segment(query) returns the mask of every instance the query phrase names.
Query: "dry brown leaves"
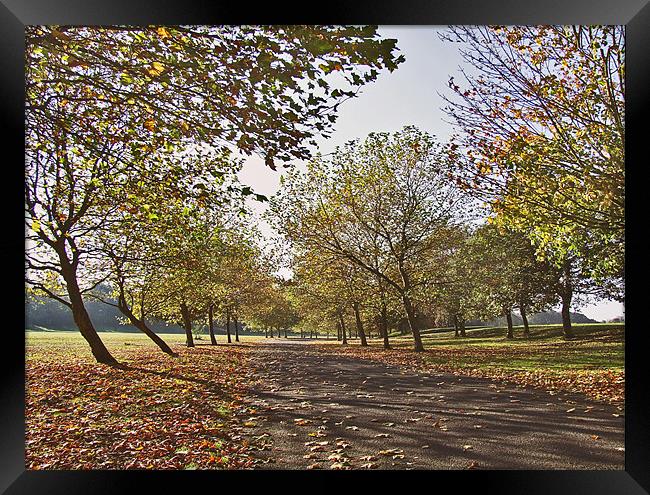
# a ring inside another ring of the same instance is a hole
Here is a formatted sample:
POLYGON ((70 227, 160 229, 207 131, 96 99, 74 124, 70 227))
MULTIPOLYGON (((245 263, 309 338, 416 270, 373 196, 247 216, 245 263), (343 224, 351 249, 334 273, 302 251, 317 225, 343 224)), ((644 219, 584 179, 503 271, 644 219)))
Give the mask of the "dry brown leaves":
POLYGON ((28 469, 216 469, 246 468, 255 465, 253 453, 256 447, 244 438, 245 424, 254 424, 256 411, 246 406, 242 400, 245 386, 252 381, 246 375, 248 357, 245 347, 201 345, 195 348, 175 347, 181 357, 170 358, 151 346, 136 347, 120 353, 119 358, 126 366, 123 370, 94 363, 93 359, 65 349, 39 351, 28 347, 26 369, 26 465, 28 469))

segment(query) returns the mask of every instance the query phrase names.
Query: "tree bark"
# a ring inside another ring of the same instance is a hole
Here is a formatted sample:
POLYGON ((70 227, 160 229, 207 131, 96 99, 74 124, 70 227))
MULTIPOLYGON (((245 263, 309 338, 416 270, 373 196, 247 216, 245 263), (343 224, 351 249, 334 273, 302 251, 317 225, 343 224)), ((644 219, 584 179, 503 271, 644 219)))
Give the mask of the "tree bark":
POLYGON ((187 347, 194 347, 194 344, 192 332, 192 323, 190 313, 187 306, 184 302, 180 305, 183 324, 186 335, 186 343, 187 347))
POLYGON ((562 317, 563 333, 565 338, 569 338, 573 337, 572 326, 570 314, 570 309, 572 294, 570 293, 566 295, 564 293, 562 296, 562 304, 561 313, 562 317))
POLYGON ((359 307, 359 303, 354 303, 353 306, 355 316, 357 332, 360 337, 361 342, 361 346, 368 346, 366 337, 363 326, 363 323, 360 316, 359 307))
POLYGON ((510 309, 504 309, 504 313, 506 317, 507 323, 508 328, 506 337, 509 339, 514 339, 513 326, 511 311, 510 309))
POLYGON ((342 343, 343 345, 347 345, 346 329, 344 320, 343 315, 342 313, 339 313, 339 320, 342 333, 342 343))
POLYGON ((227 341, 228 343, 232 343, 230 328, 230 312, 228 309, 226 312, 226 325, 227 341))
POLYGON ((217 343, 216 338, 214 333, 213 316, 213 305, 210 305, 209 308, 208 316, 209 320, 209 330, 211 342, 211 345, 217 345, 217 343))
POLYGON ((523 321, 524 328, 524 332, 523 332, 525 337, 529 337, 530 335, 529 325, 527 317, 525 305, 522 302, 519 307, 521 316, 523 321))
POLYGON ((457 314, 454 314, 453 317, 453 323, 455 330, 455 337, 459 337, 459 326, 457 314))
POLYGON ((233 317, 233 318, 235 333, 235 341, 238 342, 239 342, 238 321, 236 316, 233 317))
POLYGON ((144 318, 140 319, 136 317, 128 306, 123 296, 122 295, 118 297, 118 308, 123 315, 127 317, 132 324, 146 335, 164 352, 174 357, 179 356, 168 345, 165 341, 149 328, 144 320, 144 318))
POLYGON ((382 334, 383 341, 383 345, 385 349, 390 349, 390 346, 388 334, 388 325, 387 310, 385 304, 382 307, 380 319, 380 330, 382 334))
POLYGON ((69 261, 65 252, 57 250, 60 261, 62 272, 70 302, 73 318, 80 332, 91 348, 91 351, 97 362, 113 366, 119 365, 118 361, 112 356, 100 338, 89 316, 84 304, 82 295, 78 285, 76 270, 73 264, 69 261))
POLYGON ((265 328, 265 338, 268 338, 268 328, 265 328))
POLYGON ((566 339, 573 337, 570 313, 570 308, 573 294, 573 290, 571 280, 571 266, 568 260, 564 264, 564 282, 561 296, 562 304, 561 312, 563 325, 563 333, 566 339))
POLYGON ((405 311, 406 311, 409 325, 414 341, 414 348, 416 352, 424 351, 424 349, 421 338, 420 333, 415 316, 414 310, 410 299, 406 293, 402 293, 402 299, 405 311))

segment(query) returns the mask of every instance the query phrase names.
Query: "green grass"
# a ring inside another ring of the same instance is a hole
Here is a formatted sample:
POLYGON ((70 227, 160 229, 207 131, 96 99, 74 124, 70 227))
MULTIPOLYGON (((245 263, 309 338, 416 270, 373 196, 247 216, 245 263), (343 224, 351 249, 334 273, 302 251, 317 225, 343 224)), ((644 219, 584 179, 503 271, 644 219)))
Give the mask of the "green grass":
MULTIPOLYGON (((605 324, 573 324, 575 337, 569 340, 563 337, 561 325, 530 325, 531 338, 523 338, 523 326, 515 326, 515 339, 506 339, 506 327, 482 327, 466 329, 466 338, 454 337, 454 330, 438 329, 430 329, 422 331, 423 344, 428 351, 426 357, 431 364, 451 365, 457 368, 495 368, 526 371, 537 370, 601 370, 624 371, 624 344, 625 324, 605 324)), ((412 337, 408 335, 392 335, 391 342, 395 348, 412 348, 412 337)), ((379 340, 373 340, 373 344, 377 344, 379 340)))
MULTIPOLYGON (((49 329, 45 330, 37 330, 27 329, 25 333, 26 345, 30 354, 54 354, 62 351, 72 355, 91 355, 89 346, 78 331, 69 331, 65 330, 57 331, 49 329)), ((100 332, 99 335, 101 339, 112 353, 124 351, 150 347, 155 348, 155 344, 145 335, 141 333, 121 332, 100 332)), ((185 346, 185 334, 159 334, 159 336, 173 348, 177 346, 185 346)), ((265 337, 240 335, 240 343, 249 343, 259 341, 265 337)), ((210 344, 209 336, 202 336, 202 340, 194 339, 195 345, 201 346, 210 344)), ((226 344, 227 340, 224 335, 217 335, 217 344, 226 344)), ((233 334, 233 345, 236 345, 233 334)))

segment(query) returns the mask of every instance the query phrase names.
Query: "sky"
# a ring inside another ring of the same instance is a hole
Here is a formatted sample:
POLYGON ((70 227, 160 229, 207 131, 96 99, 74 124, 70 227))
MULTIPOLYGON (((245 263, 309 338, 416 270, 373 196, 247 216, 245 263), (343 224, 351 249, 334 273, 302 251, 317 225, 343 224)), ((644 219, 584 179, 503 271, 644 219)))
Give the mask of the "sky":
MULTIPOLYGON (((406 59, 392 74, 384 70, 376 81, 363 87, 357 98, 349 100, 339 107, 339 116, 330 139, 317 138, 318 148, 323 153, 328 153, 349 140, 364 137, 371 132, 390 132, 398 130, 407 125, 414 125, 444 141, 448 138, 452 130, 442 109, 444 103, 439 94, 449 94, 447 83, 450 76, 459 77, 459 68, 463 63, 456 43, 443 42, 438 36, 439 28, 428 26, 381 26, 378 31, 382 37, 398 39, 397 46, 406 59)), ((275 172, 266 167, 260 157, 249 157, 238 177, 242 182, 253 187, 254 191, 271 197, 279 188, 280 169, 275 172)), ((622 304, 612 301, 603 301, 579 308, 580 312, 591 318, 599 321, 611 319, 624 313, 622 304)), ((257 203, 253 207, 259 214, 265 209, 264 205, 257 203)), ((269 233, 268 226, 262 224, 262 233, 269 233)))

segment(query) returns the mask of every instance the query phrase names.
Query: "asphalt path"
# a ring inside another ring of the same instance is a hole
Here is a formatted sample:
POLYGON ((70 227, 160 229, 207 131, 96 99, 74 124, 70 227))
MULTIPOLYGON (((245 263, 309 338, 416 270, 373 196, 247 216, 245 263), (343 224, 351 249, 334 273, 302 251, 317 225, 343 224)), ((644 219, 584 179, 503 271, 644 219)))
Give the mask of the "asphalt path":
POLYGON ((250 432, 263 447, 259 454, 264 460, 263 469, 499 469, 624 469, 624 419, 622 411, 612 405, 592 400, 577 394, 557 393, 474 377, 412 371, 375 361, 360 359, 305 342, 271 339, 252 348, 259 385, 252 390, 252 404, 258 414, 256 427, 250 432))

